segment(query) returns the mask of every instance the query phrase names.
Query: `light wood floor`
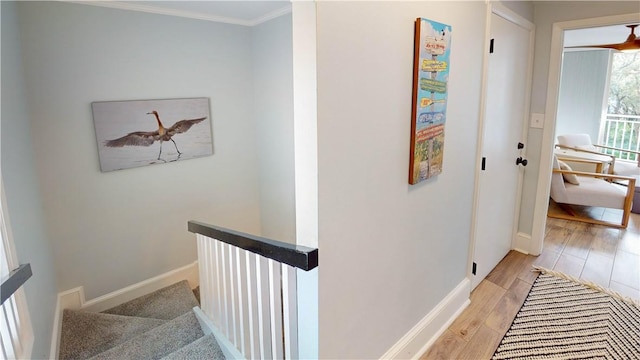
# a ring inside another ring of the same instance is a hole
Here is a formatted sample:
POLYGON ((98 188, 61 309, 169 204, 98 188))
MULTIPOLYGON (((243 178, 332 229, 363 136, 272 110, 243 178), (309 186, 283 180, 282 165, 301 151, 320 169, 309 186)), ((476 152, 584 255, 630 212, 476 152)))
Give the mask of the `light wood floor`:
MULTIPOLYGON (((437 340, 426 353, 420 359, 490 359, 527 295, 537 275, 531 271, 531 265, 537 265, 558 271, 608 287, 624 295, 640 299, 640 215, 632 214, 628 228, 623 230, 578 222, 548 218, 543 253, 537 257, 511 251, 472 292, 470 305, 437 340)), ((596 217, 613 217, 620 214, 602 209, 585 209, 596 217)))

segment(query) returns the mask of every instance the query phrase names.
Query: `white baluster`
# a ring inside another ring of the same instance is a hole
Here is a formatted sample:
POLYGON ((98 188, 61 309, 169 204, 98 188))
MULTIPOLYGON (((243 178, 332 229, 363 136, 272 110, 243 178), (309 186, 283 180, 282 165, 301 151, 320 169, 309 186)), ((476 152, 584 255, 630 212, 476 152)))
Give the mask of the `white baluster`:
POLYGON ((256 298, 257 296, 259 331, 260 359, 270 359, 274 358, 271 343, 270 308, 269 283, 269 266, 268 259, 261 256, 256 256, 256 283, 257 287, 256 298))
POLYGON ((237 335, 240 339, 238 347, 246 358, 249 356, 249 350, 246 345, 248 336, 248 331, 245 321, 245 314, 248 308, 247 305, 247 300, 243 290, 246 289, 246 282, 245 263, 244 250, 237 247, 234 247, 234 254, 236 269, 236 290, 237 296, 236 301, 237 305, 236 309, 237 313, 237 335))
POLYGON ((210 270, 215 274, 214 279, 216 283, 213 290, 215 294, 214 300, 215 304, 213 305, 216 310, 216 318, 212 319, 217 323, 218 328, 225 332, 227 328, 226 321, 226 306, 224 294, 224 281, 222 268, 223 262, 222 244, 220 241, 212 239, 215 256, 213 258, 213 263, 210 264, 210 270))
POLYGON ((274 359, 283 359, 284 355, 282 341, 283 337, 282 320, 282 301, 281 272, 280 263, 279 263, 269 258, 269 284, 270 314, 271 338, 272 354, 274 359))
MULTIPOLYGON (((298 269, 205 236, 198 235, 198 255, 200 263, 199 270, 202 308, 228 340, 240 351, 245 358, 256 359, 295 359, 299 357, 298 336, 297 275, 298 269)), ((2 344, 6 343, 5 337, 2 344)))
POLYGON ((2 324, 0 324, 0 331, 3 343, 3 348, 7 353, 6 358, 16 358, 16 350, 13 337, 11 330, 6 308, 9 301, 5 301, 5 303, 1 305, 2 311, 2 324))
POLYGON ((246 280, 246 295, 248 312, 247 310, 248 334, 248 343, 249 351, 247 357, 251 359, 259 358, 259 352, 258 325, 257 316, 258 316, 256 284, 257 275, 256 266, 256 255, 248 251, 245 251, 246 280))
POLYGON ((201 307, 206 314, 211 318, 213 318, 214 314, 211 310, 210 302, 211 302, 210 286, 211 282, 211 274, 208 267, 211 260, 210 250, 209 250, 211 243, 205 236, 198 234, 197 237, 197 249, 199 266, 200 296, 201 307))
POLYGON ((297 291, 297 282, 296 278, 297 272, 296 268, 290 266, 282 263, 282 283, 283 291, 282 295, 283 303, 284 344, 285 359, 297 359, 299 354, 298 349, 298 342, 297 291))
POLYGON ((236 348, 241 349, 241 340, 239 334, 239 323, 238 319, 239 317, 239 301, 237 293, 238 282, 237 281, 238 277, 236 273, 236 264, 237 260, 235 250, 234 252, 235 247, 228 245, 229 256, 229 260, 228 268, 229 274, 231 310, 232 328, 233 334, 234 344, 236 348))
POLYGON ((14 346, 14 351, 18 354, 23 354, 23 345, 21 341, 20 332, 20 320, 18 315, 16 302, 14 293, 10 298, 6 300, 4 305, 6 306, 7 316, 11 331, 12 339, 14 346))
POLYGON ((230 300, 228 274, 228 258, 227 245, 221 242, 220 246, 221 262, 220 261, 221 271, 222 291, 223 299, 224 307, 223 305, 224 321, 224 332, 228 339, 234 344, 234 339, 232 328, 232 308, 230 300))
POLYGON ((7 354, 9 354, 13 356, 10 358, 15 358, 15 354, 14 356, 10 351, 11 350, 10 347, 6 347, 5 345, 4 336, 0 336, 0 342, 2 353, 1 351, 2 359, 8 359, 11 357, 7 354))

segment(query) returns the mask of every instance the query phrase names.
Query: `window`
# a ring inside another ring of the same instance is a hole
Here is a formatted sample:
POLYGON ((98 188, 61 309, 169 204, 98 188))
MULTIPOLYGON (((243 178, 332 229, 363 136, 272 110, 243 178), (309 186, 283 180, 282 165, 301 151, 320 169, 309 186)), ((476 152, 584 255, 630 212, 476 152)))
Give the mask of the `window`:
MULTIPOLYGON (((609 84, 607 112, 601 127, 598 144, 634 151, 640 151, 640 52, 631 53, 613 52, 611 62, 611 68, 609 84)), ((612 154, 623 160, 637 161, 636 154, 616 151, 612 154)))

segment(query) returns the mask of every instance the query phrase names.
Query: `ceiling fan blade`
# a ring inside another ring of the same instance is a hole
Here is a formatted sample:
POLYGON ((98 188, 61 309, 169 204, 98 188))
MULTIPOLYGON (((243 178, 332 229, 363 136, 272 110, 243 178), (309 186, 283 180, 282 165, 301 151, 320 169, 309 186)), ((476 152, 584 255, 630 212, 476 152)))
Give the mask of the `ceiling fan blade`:
POLYGON ((564 48, 599 48, 612 49, 620 51, 629 51, 640 50, 640 38, 637 38, 634 33, 634 29, 639 25, 627 25, 630 29, 630 33, 625 42, 613 44, 601 44, 573 46, 569 46, 564 48))
POLYGON ((624 50, 629 50, 640 49, 640 40, 637 39, 631 42, 627 42, 616 44, 610 44, 590 45, 570 46, 565 48, 569 49, 570 48, 598 48, 613 49, 621 51, 624 50))

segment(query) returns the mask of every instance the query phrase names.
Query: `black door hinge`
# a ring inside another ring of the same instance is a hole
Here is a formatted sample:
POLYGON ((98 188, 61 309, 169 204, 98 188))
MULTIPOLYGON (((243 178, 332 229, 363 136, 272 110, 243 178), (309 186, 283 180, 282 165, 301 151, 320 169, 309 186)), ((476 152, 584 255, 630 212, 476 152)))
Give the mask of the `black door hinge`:
POLYGON ((486 157, 483 157, 482 160, 481 166, 481 170, 483 170, 483 172, 486 168, 486 157))
POLYGON ((490 43, 489 53, 493 53, 494 51, 494 39, 492 39, 491 38, 490 43))
POLYGON ((472 264, 472 274, 475 275, 476 275, 477 267, 477 265, 474 261, 472 264))

